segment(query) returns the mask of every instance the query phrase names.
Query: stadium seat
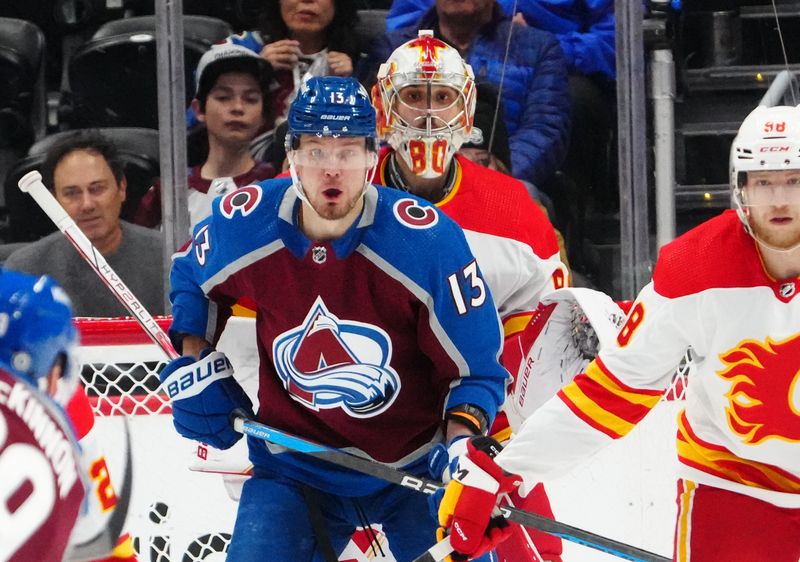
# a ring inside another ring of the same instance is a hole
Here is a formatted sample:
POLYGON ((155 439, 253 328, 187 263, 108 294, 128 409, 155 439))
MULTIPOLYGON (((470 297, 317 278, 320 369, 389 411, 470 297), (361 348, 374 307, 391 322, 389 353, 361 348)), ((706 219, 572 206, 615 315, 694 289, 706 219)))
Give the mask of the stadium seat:
MULTIPOLYGON (((20 191, 17 185, 18 180, 29 171, 41 168, 47 151, 53 144, 72 132, 66 131, 47 136, 30 148, 28 156, 20 160, 10 169, 5 181, 5 196, 9 219, 9 229, 6 242, 22 242, 36 240, 57 229, 30 196, 20 191)), ((157 130, 138 128, 100 128, 99 131, 116 144, 125 166, 125 172, 128 184, 126 200, 122 207, 121 218, 131 220, 141 198, 152 184, 153 179, 160 175, 159 156, 159 139, 157 130)))
POLYGON ((359 47, 363 57, 369 52, 371 45, 376 39, 384 36, 386 32, 386 17, 388 14, 388 9, 358 9, 359 22, 354 30, 359 41, 359 47))
POLYGON ((46 124, 46 112, 44 74, 45 52, 45 39, 41 30, 35 25, 27 21, 11 18, 0 18, 0 148, 17 147, 24 153, 33 141, 43 136, 46 124))
MULTIPOLYGON (((158 128, 157 69, 155 16, 141 16, 108 22, 99 28, 92 38, 80 47, 71 58, 68 71, 71 100, 66 118, 73 128, 90 127, 141 127, 158 128)), ((184 75, 187 105, 193 93, 193 72, 201 56, 211 45, 232 33, 231 27, 225 21, 205 16, 184 16, 184 75)))

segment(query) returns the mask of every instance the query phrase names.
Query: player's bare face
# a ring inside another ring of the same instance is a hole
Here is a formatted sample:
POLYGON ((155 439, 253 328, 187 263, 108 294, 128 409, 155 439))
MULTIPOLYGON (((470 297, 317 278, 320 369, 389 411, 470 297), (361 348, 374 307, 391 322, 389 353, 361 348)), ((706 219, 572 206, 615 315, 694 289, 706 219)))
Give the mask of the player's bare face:
POLYGON ((324 137, 302 136, 298 149, 293 152, 294 165, 309 203, 317 214, 324 219, 334 221, 341 220, 354 215, 360 211, 366 176, 371 162, 364 137, 324 137))
POLYGON ((445 128, 453 122, 463 112, 463 101, 458 91, 450 86, 431 84, 412 84, 403 88, 398 92, 394 108, 398 115, 407 123, 416 128, 426 130, 430 121, 430 130, 445 128))
POLYGON ((53 176, 53 187, 55 197, 92 243, 103 254, 116 249, 121 241, 121 228, 119 218, 122 204, 126 197, 126 181, 118 182, 104 157, 96 152, 80 149, 69 153, 56 165, 53 176))
POLYGON ((217 80, 206 100, 205 111, 201 111, 199 102, 195 102, 198 119, 206 124, 209 136, 224 144, 248 145, 257 134, 263 122, 262 101, 262 92, 256 79, 250 74, 238 72, 224 73, 217 80))
POLYGON ((743 201, 748 214, 751 227, 758 238, 770 246, 780 249, 788 249, 800 244, 800 170, 748 172, 747 180, 743 188, 743 201))

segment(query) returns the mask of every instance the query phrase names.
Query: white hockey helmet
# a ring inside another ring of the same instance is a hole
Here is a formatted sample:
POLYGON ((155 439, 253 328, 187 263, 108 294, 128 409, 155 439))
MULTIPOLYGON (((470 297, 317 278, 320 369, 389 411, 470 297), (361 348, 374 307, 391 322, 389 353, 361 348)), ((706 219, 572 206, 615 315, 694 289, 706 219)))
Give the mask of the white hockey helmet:
POLYGON ((378 80, 372 91, 372 100, 377 112, 377 124, 379 137, 390 144, 413 172, 422 177, 433 178, 445 173, 453 156, 471 136, 475 109, 475 91, 474 76, 471 66, 464 61, 456 49, 433 37, 433 31, 420 29, 418 38, 407 42, 396 49, 378 71, 378 80), (403 102, 399 97, 400 90, 412 85, 429 87, 438 85, 452 88, 458 95, 454 102, 445 108, 433 108, 429 90, 426 113, 412 123, 401 117, 397 109, 403 102), (452 117, 454 107, 459 109, 452 117))
POLYGON ((732 200, 738 214, 746 229, 752 234, 748 218, 746 197, 743 188, 747 178, 747 172, 758 171, 800 170, 800 108, 789 106, 775 106, 771 107, 759 106, 750 113, 742 123, 732 144, 730 156, 730 180, 732 200))

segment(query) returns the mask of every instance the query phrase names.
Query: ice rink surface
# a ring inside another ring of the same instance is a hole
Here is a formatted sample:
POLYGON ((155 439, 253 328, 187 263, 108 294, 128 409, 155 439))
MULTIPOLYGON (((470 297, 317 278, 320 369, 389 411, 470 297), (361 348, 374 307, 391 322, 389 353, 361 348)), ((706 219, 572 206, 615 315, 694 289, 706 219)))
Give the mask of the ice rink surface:
MULTIPOLYGON (((613 444, 563 478, 547 483, 557 520, 663 555, 670 555, 675 511, 675 426, 680 402, 661 402, 629 436, 613 444)), ((169 415, 148 415, 130 417, 134 467, 133 496, 126 529, 136 538, 142 560, 162 562, 194 561, 219 562, 225 557, 218 553, 231 530, 235 516, 236 504, 228 497, 220 475, 193 472, 186 470, 196 445, 175 434, 169 415)), ((599 562, 621 560, 616 557, 565 542, 564 562, 599 562)), ((111 443, 120 444, 122 417, 99 417, 98 428, 108 436, 111 443)), ((109 449, 109 464, 114 480, 120 481, 121 475, 116 474, 122 457, 121 449, 119 445, 109 449)))

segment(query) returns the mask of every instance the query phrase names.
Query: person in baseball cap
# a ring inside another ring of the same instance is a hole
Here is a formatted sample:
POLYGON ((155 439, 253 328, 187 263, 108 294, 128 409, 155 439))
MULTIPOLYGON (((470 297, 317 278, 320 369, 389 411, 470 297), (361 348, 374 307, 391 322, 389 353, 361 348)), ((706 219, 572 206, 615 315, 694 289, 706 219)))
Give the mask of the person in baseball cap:
POLYGON ((272 78, 272 67, 268 62, 253 51, 243 46, 227 43, 213 45, 201 58, 196 69, 196 89, 195 98, 204 103, 220 75, 230 72, 242 72, 253 76, 262 87, 262 91, 266 94, 272 78))
MULTIPOLYGON (((210 214, 211 203, 215 197, 240 187, 271 178, 275 175, 275 168, 270 164, 253 157, 251 145, 262 133, 271 102, 270 91, 272 68, 268 62, 249 49, 228 43, 222 43, 211 47, 201 58, 196 71, 196 91, 190 110, 201 125, 187 140, 187 147, 191 153, 191 143, 195 142, 194 150, 204 153, 188 171, 188 200, 190 224, 194 224, 210 214)), ((161 205, 160 182, 156 183, 141 199, 134 221, 142 226, 155 227, 161 222, 161 205)))

